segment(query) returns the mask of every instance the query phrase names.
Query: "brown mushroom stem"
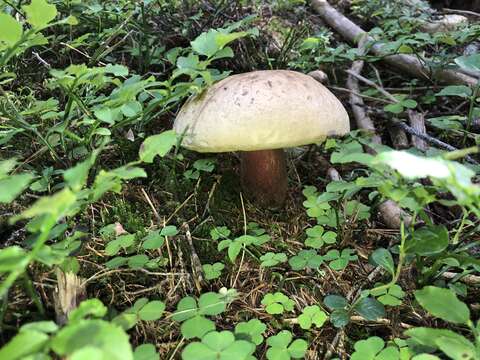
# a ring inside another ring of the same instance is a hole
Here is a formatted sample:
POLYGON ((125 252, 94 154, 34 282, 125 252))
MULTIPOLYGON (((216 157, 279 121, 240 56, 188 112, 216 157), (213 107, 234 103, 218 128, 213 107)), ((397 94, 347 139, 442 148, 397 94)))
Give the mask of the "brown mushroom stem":
POLYGON ((241 180, 243 189, 249 197, 263 207, 278 208, 283 205, 286 197, 287 185, 286 157, 282 148, 274 150, 264 150, 241 152, 241 180))

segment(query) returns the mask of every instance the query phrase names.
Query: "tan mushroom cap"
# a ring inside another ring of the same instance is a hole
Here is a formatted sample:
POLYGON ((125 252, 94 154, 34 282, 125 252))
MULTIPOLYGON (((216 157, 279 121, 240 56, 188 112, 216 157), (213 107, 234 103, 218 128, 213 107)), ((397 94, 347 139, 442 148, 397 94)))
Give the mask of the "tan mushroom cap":
POLYGON ((188 100, 179 112, 174 124, 174 128, 177 134, 184 134, 182 146, 200 152, 250 151, 285 148, 321 142, 328 136, 345 134, 350 131, 348 114, 338 99, 325 87, 311 77, 298 72, 282 70, 265 70, 230 76, 215 84, 199 95, 188 100))

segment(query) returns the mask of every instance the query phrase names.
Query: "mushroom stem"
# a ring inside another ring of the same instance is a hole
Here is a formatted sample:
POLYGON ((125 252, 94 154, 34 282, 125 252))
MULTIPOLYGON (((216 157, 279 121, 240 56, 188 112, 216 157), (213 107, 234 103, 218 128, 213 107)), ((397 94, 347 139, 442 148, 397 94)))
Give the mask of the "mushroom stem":
POLYGON ((286 159, 283 149, 276 149, 274 150, 261 150, 257 151, 241 152, 241 180, 243 189, 249 197, 263 207, 278 208, 283 205, 286 197, 287 187, 287 182, 286 159))

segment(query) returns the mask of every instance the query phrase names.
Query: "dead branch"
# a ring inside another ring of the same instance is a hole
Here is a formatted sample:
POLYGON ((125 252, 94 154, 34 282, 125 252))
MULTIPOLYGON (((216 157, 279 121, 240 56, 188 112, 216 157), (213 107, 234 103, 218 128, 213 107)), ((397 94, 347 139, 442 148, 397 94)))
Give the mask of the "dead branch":
MULTIPOLYGON (((382 144, 381 137, 376 132, 374 124, 370 117, 367 115, 362 97, 361 97, 356 94, 360 93, 359 79, 377 88, 389 99, 390 94, 374 83, 360 75, 364 65, 364 61, 360 60, 357 60, 353 62, 351 69, 347 71, 349 75, 347 81, 347 87, 352 91, 350 94, 350 103, 356 122, 358 128, 366 130, 372 133, 372 142, 376 144, 382 144)), ((400 226, 400 215, 404 218, 407 224, 411 223, 411 217, 399 207, 399 205, 393 201, 387 200, 378 207, 380 217, 389 228, 394 228, 398 229, 400 226)), ((361 56, 365 51, 365 41, 366 35, 364 38, 359 41, 358 52, 361 56)), ((371 153, 377 153, 371 147, 367 150, 371 153)))
MULTIPOLYGON (((423 114, 409 109, 407 112, 410 124, 413 129, 417 131, 418 135, 419 134, 427 135, 426 134, 425 120, 423 114)), ((427 150, 427 145, 423 137, 416 136, 412 136, 411 140, 413 145, 417 148, 423 152, 427 150)))
MULTIPOLYGON (((477 85, 477 79, 457 71, 449 69, 431 69, 417 58, 413 56, 403 54, 389 55, 383 51, 383 45, 374 43, 369 50, 377 56, 383 57, 383 61, 403 72, 419 78, 431 81, 436 80, 448 84, 459 84, 473 86, 477 85)), ((367 34, 366 32, 346 17, 335 9, 325 0, 312 0, 311 3, 316 12, 321 16, 323 20, 348 41, 356 44, 361 38, 367 34)), ((368 42, 375 40, 367 35, 368 42)))

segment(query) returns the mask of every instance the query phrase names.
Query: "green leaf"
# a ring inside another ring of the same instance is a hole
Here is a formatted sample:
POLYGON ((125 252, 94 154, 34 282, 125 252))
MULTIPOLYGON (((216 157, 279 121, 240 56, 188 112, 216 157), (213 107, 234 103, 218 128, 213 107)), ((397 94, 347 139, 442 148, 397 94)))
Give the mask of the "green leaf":
POLYGON ((472 359, 478 358, 478 354, 474 344, 469 341, 465 338, 461 340, 455 338, 445 337, 440 337, 436 342, 441 351, 443 351, 449 358, 457 360, 472 359))
POLYGON ((385 111, 390 112, 394 114, 399 114, 403 112, 404 110, 404 108, 402 104, 400 103, 396 103, 394 104, 390 104, 385 106, 384 109, 385 111))
POLYGON ((215 330, 215 323, 201 315, 197 315, 182 323, 181 328, 181 332, 183 336, 187 339, 198 338, 202 338, 203 336, 211 331, 215 330))
POLYGON ((341 309, 342 310, 337 310, 333 311, 330 315, 330 321, 336 328, 340 328, 345 326, 349 323, 350 319, 349 313, 345 310, 341 309))
POLYGON ((460 324, 467 324, 470 318, 470 312, 467 306, 457 298, 456 294, 452 290, 431 286, 427 286, 422 289, 415 291, 415 298, 424 309, 434 316, 449 322, 460 324))
POLYGON ((173 225, 167 225, 169 226, 165 226, 161 231, 160 235, 165 236, 174 236, 178 234, 178 229, 173 225))
POLYGON ((412 99, 401 100, 402 107, 403 106, 407 108, 412 109, 416 107, 418 105, 416 101, 412 99))
POLYGON ((238 323, 235 327, 235 332, 236 338, 243 340, 249 341, 253 343, 258 346, 264 341, 263 334, 267 328, 264 323, 257 319, 251 319, 251 321, 238 323))
POLYGON ((12 46, 16 43, 21 39, 23 33, 23 29, 21 24, 12 17, 10 14, 0 13, 0 43, 4 43, 8 46, 12 46))
POLYGON ((161 301, 151 301, 148 303, 143 307, 141 309, 138 314, 139 314, 140 319, 146 321, 151 321, 158 320, 162 315, 165 309, 165 304, 161 301))
POLYGON ((73 167, 67 170, 63 174, 63 176, 68 185, 75 191, 79 191, 86 183, 90 169, 95 162, 96 158, 98 154, 98 151, 94 151, 91 156, 90 156, 84 161, 77 164, 73 167))
POLYGON ((292 336, 291 332, 287 330, 283 330, 276 335, 272 336, 267 339, 267 343, 270 347, 267 351, 267 359, 272 360, 289 360, 292 358, 296 359, 303 358, 308 347, 308 343, 302 339, 297 339, 292 342, 292 336))
POLYGON ((214 264, 206 264, 202 265, 202 268, 205 274, 205 278, 208 280, 212 280, 217 278, 221 276, 221 272, 224 268, 224 264, 218 262, 214 264))
POLYGON ((335 295, 328 295, 323 299, 324 305, 333 310, 338 309, 343 309, 347 307, 348 305, 348 301, 343 296, 335 295))
POLYGON ((24 173, 22 174, 10 175, 3 179, 0 179, 0 189, 3 189, 0 192, 0 203, 9 203, 13 201, 30 183, 34 177, 31 173, 24 173))
POLYGON ((303 329, 310 329, 313 324, 317 327, 322 327, 328 318, 327 314, 323 311, 316 305, 311 305, 313 306, 308 306, 304 308, 302 314, 298 318, 299 325, 303 329))
POLYGON ((105 263, 105 266, 110 269, 115 269, 127 264, 127 258, 123 257, 116 257, 112 259, 105 263))
POLYGON ((164 237, 160 235, 160 231, 158 229, 157 231, 153 231, 149 232, 149 234, 142 239, 143 241, 142 247, 147 250, 156 249, 162 247, 165 241, 164 237))
POLYGON ((134 356, 134 360, 159 360, 159 354, 157 353, 155 345, 151 344, 143 344, 135 348, 133 355, 134 356))
POLYGON ((118 119, 119 112, 114 109, 107 107, 101 107, 94 110, 94 115, 100 120, 113 126, 118 119))
POLYGON ((149 261, 149 257, 147 255, 143 254, 138 254, 128 258, 128 266, 133 269, 138 269, 143 268, 148 261, 149 261))
MULTIPOLYGON (((434 349, 442 349, 445 353, 454 355, 454 351, 461 350, 460 354, 466 351, 467 355, 470 351, 470 349, 474 348, 473 344, 467 339, 465 337, 450 330, 442 329, 436 329, 421 327, 406 330, 405 334, 411 337, 410 341, 434 349), (452 350, 452 354, 448 352, 452 350), (449 345, 452 345, 451 349, 449 345)), ((462 360, 466 358, 469 359, 475 359, 475 357, 453 357, 454 359, 462 360)))
POLYGON ((114 74, 116 76, 128 76, 129 71, 127 67, 123 65, 117 64, 108 64, 105 68, 105 72, 114 74))
POLYGON ((28 330, 18 333, 16 336, 0 349, 0 359, 4 359, 13 360, 22 359, 31 354, 33 354, 42 349, 49 339, 49 336, 42 332, 28 330))
POLYGON ((385 310, 384 305, 377 300, 371 297, 366 297, 357 302, 354 309, 364 318, 371 321, 374 321, 381 317, 385 316, 385 310))
POLYGON ((89 299, 84 301, 76 308, 70 313, 68 318, 70 324, 85 319, 88 315, 92 315, 93 317, 100 318, 106 315, 107 309, 102 302, 98 299, 89 299))
POLYGON ((476 71, 480 71, 480 54, 474 54, 472 55, 466 56, 462 56, 455 59, 455 63, 464 69, 476 71))
POLYGON ((441 253, 448 247, 449 239, 448 229, 442 225, 428 225, 430 226, 425 226, 414 231, 412 235, 407 238, 406 247, 406 252, 423 256, 429 256, 441 253))
POLYGON ((199 313, 203 315, 211 315, 209 316, 218 315, 226 310, 226 306, 225 300, 224 302, 218 293, 210 292, 201 295, 198 302, 199 313))
POLYGON ((20 328, 20 332, 27 331, 36 331, 44 333, 55 333, 59 328, 59 327, 55 322, 51 321, 37 321, 35 322, 31 322, 24 325, 20 328))
POLYGON ((142 143, 139 154, 140 158, 143 162, 152 163, 155 156, 158 155, 161 157, 165 156, 172 148, 177 142, 177 137, 174 130, 169 130, 160 134, 151 136, 149 137, 142 143))
POLYGON ((38 30, 45 27, 55 18, 57 14, 57 10, 55 5, 50 4, 45 0, 32 0, 30 5, 26 5, 22 6, 23 11, 24 10, 27 17, 27 22, 32 25, 32 27, 38 30))
POLYGON ((385 342, 379 337, 374 336, 367 339, 358 341, 354 345, 355 352, 351 355, 351 360, 372 360, 376 359, 376 355, 384 348, 385 342))
POLYGON ((21 248, 17 246, 12 246, 0 250, 0 273, 4 272, 8 272, 18 270, 23 270, 28 263, 28 258, 26 252, 21 248))
POLYGON ((265 310, 270 314, 281 314, 285 311, 292 311, 294 307, 294 302, 290 299, 284 294, 280 292, 274 293, 269 293, 264 296, 261 302, 261 304, 265 306, 265 310))
POLYGON ((278 253, 268 252, 260 257, 261 262, 260 266, 265 267, 271 267, 287 261, 287 257, 285 253, 278 253))
POLYGON ((182 360, 248 360, 255 359, 251 356, 255 350, 255 346, 253 344, 243 340, 236 340, 233 334, 229 331, 221 331, 223 332, 212 331, 203 337, 201 342, 193 342, 186 347, 182 353, 182 360))
POLYGON ((393 258, 391 254, 387 249, 383 248, 378 248, 371 254, 370 258, 370 262, 377 266, 379 266, 386 270, 392 275, 394 275, 395 271, 393 258))
POLYGON ((457 96, 461 97, 466 98, 472 95, 472 90, 470 87, 463 85, 452 85, 444 88, 439 92, 435 95, 438 96, 457 96))
POLYGON ((244 32, 229 33, 222 33, 214 29, 212 29, 207 32, 200 34, 196 39, 191 42, 192 49, 199 54, 204 56, 211 57, 214 55, 226 45, 231 42, 239 38, 243 37, 248 34, 244 32))
POLYGON ((75 204, 76 200, 76 196, 73 192, 66 188, 61 191, 51 196, 42 197, 34 203, 31 207, 24 211, 18 216, 13 218, 16 220, 24 218, 32 218, 37 216, 46 214, 51 215, 57 218, 66 215, 71 206, 75 204))
POLYGON ((121 106, 121 110, 123 114, 127 117, 133 117, 140 113, 141 112, 143 108, 141 103, 137 101, 130 101, 121 106))
POLYGON ((177 305, 177 309, 175 313, 172 315, 172 319, 176 321, 181 322, 194 316, 198 313, 198 309, 197 302, 193 297, 188 296, 183 298, 182 298, 177 305))
POLYGON ((112 360, 133 360, 133 354, 128 336, 121 328, 108 322, 101 320, 82 320, 73 325, 65 327, 52 339, 51 346, 53 350, 59 355, 63 357, 68 357, 77 351, 87 347, 92 347, 101 352, 102 358, 112 360))

